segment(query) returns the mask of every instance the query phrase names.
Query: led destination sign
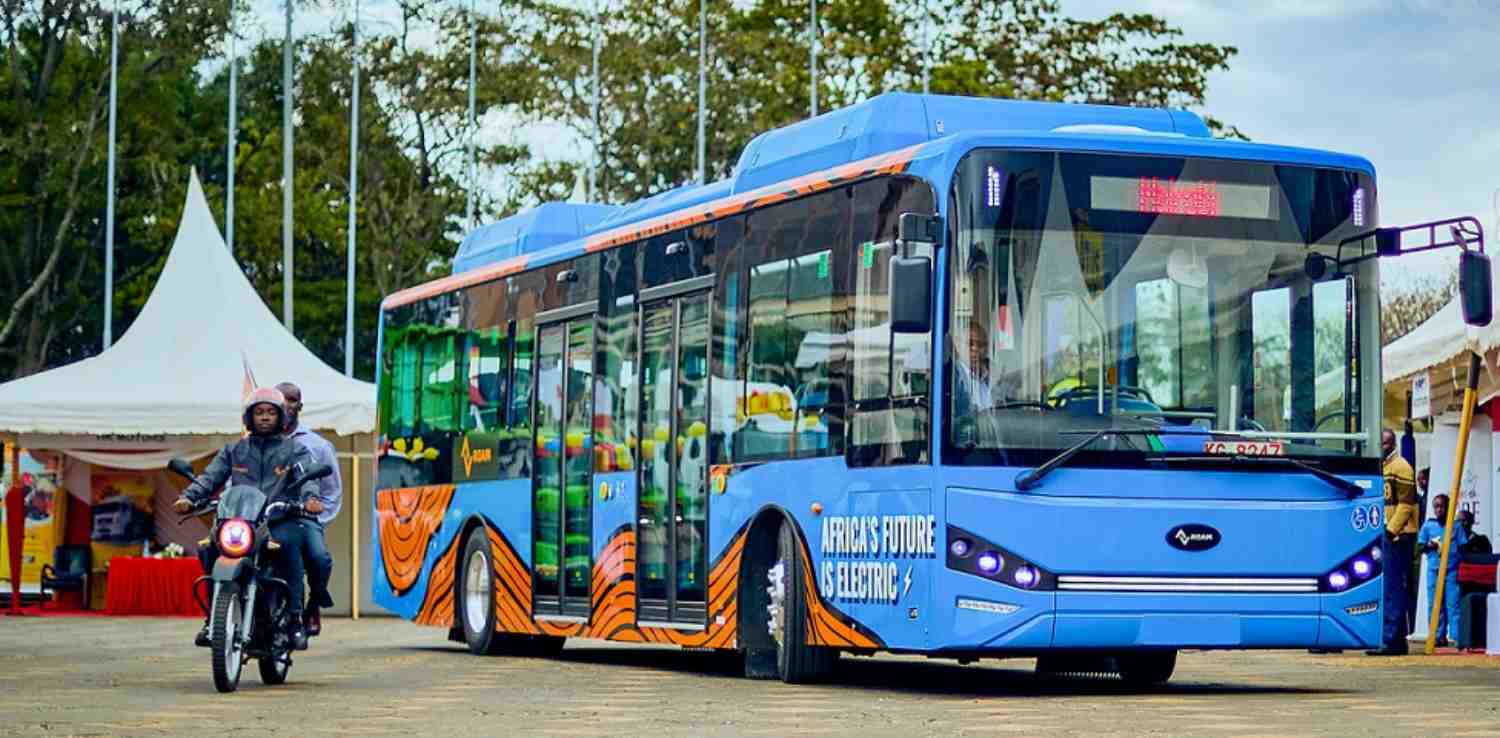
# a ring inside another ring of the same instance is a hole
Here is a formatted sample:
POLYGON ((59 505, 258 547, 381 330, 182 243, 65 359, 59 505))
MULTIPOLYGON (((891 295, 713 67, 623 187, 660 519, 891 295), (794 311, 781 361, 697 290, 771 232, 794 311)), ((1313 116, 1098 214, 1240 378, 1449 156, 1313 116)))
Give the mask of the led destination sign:
POLYGON ((1091 176, 1091 209, 1203 217, 1222 217, 1273 220, 1277 218, 1271 187, 1263 185, 1184 180, 1150 177, 1128 178, 1123 177, 1091 176))

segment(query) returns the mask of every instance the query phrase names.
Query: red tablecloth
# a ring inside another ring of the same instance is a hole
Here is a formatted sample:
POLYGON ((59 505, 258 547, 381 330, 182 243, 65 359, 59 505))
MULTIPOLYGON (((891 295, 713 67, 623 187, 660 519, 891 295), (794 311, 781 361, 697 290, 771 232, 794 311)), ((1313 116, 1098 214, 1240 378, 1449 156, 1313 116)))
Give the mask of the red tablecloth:
POLYGON ((195 580, 202 575, 201 565, 196 558, 159 559, 136 557, 117 557, 110 560, 108 570, 105 611, 110 615, 182 615, 201 616, 202 612, 193 598, 192 587, 195 580))

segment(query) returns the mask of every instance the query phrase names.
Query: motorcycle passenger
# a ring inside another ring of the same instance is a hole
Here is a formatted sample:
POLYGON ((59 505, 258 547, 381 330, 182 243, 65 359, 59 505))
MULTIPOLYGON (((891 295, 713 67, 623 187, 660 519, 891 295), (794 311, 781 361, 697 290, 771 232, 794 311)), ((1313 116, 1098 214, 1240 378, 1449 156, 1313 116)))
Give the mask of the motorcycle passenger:
POLYGON ((321 609, 333 606, 334 602, 327 588, 334 562, 325 542, 325 529, 337 515, 341 506, 341 481, 335 449, 330 442, 299 422, 302 406, 302 390, 295 383, 283 382, 276 385, 286 399, 286 418, 285 435, 301 444, 312 456, 315 462, 329 466, 333 472, 319 481, 317 495, 305 503, 303 513, 298 522, 302 539, 309 591, 309 600, 305 612, 305 632, 310 637, 321 633, 321 609))
MULTIPOLYGON (((297 468, 307 468, 316 462, 300 443, 282 437, 286 414, 285 399, 279 390, 267 387, 256 389, 245 403, 243 421, 250 435, 221 449, 207 467, 184 491, 183 496, 174 502, 174 510, 185 512, 195 507, 226 482, 257 487, 271 500, 288 499, 300 510, 301 501, 317 493, 317 482, 309 481, 294 491, 284 487, 286 476, 297 468)), ((271 537, 283 546, 276 567, 290 588, 288 634, 297 649, 305 649, 307 644, 302 624, 303 588, 302 537, 296 529, 296 516, 291 514, 271 523, 271 537)), ((207 555, 199 555, 206 574, 210 573, 218 552, 212 549, 207 555)), ((207 620, 195 641, 199 645, 209 645, 208 625, 207 620)), ((216 550, 216 540, 209 545, 216 550)))

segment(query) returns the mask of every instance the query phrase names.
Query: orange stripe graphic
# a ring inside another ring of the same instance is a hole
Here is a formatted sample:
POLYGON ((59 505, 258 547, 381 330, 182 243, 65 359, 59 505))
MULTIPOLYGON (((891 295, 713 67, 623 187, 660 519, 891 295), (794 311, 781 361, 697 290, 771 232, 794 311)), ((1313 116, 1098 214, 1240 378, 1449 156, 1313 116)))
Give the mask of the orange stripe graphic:
POLYGON ((380 490, 377 494, 377 527, 383 567, 393 591, 399 596, 403 595, 414 585, 423 565, 429 540, 440 524, 454 493, 454 485, 438 485, 424 487, 380 490))

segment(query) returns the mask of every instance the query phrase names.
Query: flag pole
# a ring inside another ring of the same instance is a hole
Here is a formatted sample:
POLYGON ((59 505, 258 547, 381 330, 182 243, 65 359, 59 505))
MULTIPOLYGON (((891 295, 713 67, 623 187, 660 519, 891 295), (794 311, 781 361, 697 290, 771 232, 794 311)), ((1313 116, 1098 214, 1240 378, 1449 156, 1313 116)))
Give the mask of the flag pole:
POLYGON ((467 187, 465 227, 470 229, 475 227, 474 215, 475 211, 475 128, 476 124, 475 103, 477 35, 474 0, 471 0, 468 15, 470 36, 469 55, 467 134, 467 187))
POLYGON ((809 29, 810 45, 810 68, 811 116, 815 118, 818 114, 817 65, 817 48, 818 44, 817 25, 817 11, 816 0, 810 0, 811 11, 809 29))
POLYGON ((351 123, 349 146, 350 157, 346 271, 346 300, 345 375, 352 377, 354 372, 355 276, 357 235, 356 222, 356 209, 358 186, 358 158, 360 85, 359 40, 360 7, 359 0, 354 0, 353 7, 351 61, 352 68, 351 123))
POLYGON ((294 92, 292 76, 293 62, 293 15, 292 0, 284 0, 286 32, 283 47, 283 221, 282 225, 283 247, 283 322, 289 332, 293 331, 293 153, 292 102, 294 92))
POLYGON ((600 151, 601 145, 599 61, 600 53, 599 25, 601 0, 595 0, 593 6, 593 17, 591 37, 592 49, 592 67, 591 100, 593 132, 593 160, 590 167, 590 180, 588 202, 599 202, 598 187, 598 172, 601 163, 600 151))
POLYGON ((226 154, 226 164, 227 168, 226 181, 225 234, 227 248, 232 256, 234 251, 234 221, 235 163, 237 147, 237 55, 235 17, 235 0, 229 1, 229 103, 226 154))
POLYGON ((113 343, 112 317, 113 297, 115 208, 115 189, 117 90, 118 8, 118 0, 114 1, 111 13, 111 33, 108 149, 107 158, 107 187, 104 308, 103 321, 103 349, 108 349, 113 343))
POLYGON ((696 176, 698 184, 706 184, 706 21, 706 0, 699 0, 699 65, 696 176))

